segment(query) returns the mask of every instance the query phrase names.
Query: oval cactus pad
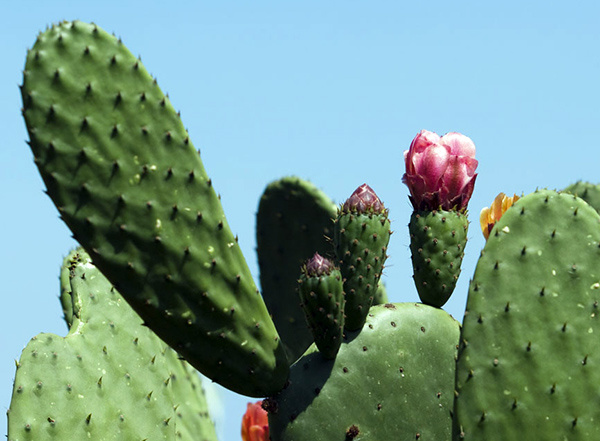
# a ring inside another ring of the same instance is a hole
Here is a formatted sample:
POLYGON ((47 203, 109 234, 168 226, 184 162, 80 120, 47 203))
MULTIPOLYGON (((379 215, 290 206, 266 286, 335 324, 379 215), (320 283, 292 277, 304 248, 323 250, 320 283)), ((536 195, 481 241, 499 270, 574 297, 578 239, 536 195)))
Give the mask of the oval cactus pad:
POLYGON ((289 367, 279 337, 235 238, 227 224, 220 201, 177 113, 144 67, 119 40, 94 25, 80 22, 64 22, 39 35, 27 57, 22 92, 25 118, 35 159, 50 196, 75 237, 89 253, 94 263, 157 334, 206 376, 239 393, 252 396, 264 396, 279 390, 286 381, 289 367))
POLYGON ((599 310, 600 292, 600 216, 583 200, 572 195, 543 190, 525 196, 508 209, 493 228, 478 264, 470 287, 457 364, 457 397, 455 401, 454 440, 516 440, 567 439, 571 441, 600 439, 600 368, 599 310))

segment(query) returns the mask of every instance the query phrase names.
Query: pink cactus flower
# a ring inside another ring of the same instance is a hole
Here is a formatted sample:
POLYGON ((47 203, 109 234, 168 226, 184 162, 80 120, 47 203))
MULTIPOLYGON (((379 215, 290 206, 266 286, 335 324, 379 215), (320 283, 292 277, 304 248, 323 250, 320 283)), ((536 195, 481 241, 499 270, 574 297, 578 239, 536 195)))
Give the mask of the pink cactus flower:
POLYGON ((410 199, 415 210, 434 210, 438 209, 462 211, 466 208, 472 194, 477 174, 475 172, 478 162, 475 158, 475 146, 471 139, 461 134, 452 132, 440 137, 435 133, 423 130, 413 140, 409 149, 404 152, 406 171, 402 179, 410 191, 410 199))
POLYGON ((255 403, 248 403, 247 410, 242 419, 242 441, 269 441, 268 413, 262 408, 262 400, 255 403))

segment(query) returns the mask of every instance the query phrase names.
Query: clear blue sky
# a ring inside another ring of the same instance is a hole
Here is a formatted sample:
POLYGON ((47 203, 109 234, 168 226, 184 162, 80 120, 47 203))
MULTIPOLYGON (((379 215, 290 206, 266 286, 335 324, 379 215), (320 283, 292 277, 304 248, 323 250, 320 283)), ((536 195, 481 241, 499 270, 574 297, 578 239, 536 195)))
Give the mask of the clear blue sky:
MULTIPOLYGON (((416 2, 377 1, 217 2, 108 1, 96 2, 57 0, 50 2, 20 0, 4 6, 0 31, 0 121, 2 137, 0 185, 2 245, 0 249, 2 307, 0 311, 0 409, 8 409, 14 373, 14 361, 30 338, 42 331, 66 334, 58 297, 58 272, 61 259, 75 244, 47 196, 25 141, 27 136, 20 114, 21 101, 18 89, 27 48, 32 46, 38 31, 62 19, 92 21, 121 37, 134 54, 138 54, 182 116, 222 199, 228 218, 255 275, 254 216, 260 194, 269 181, 291 173, 309 179, 340 203, 360 184, 368 182, 389 208, 394 228, 385 280, 392 301, 417 301, 411 274, 407 227, 411 209, 401 178, 403 171, 402 153, 421 128, 438 132, 459 131, 474 139, 481 166, 470 207, 471 225, 462 276, 454 296, 445 308, 459 320, 463 314, 468 282, 483 244, 477 214, 499 193, 529 193, 538 187, 561 188, 579 179, 599 182, 600 144, 595 133, 600 122, 600 26, 600 4, 594 1, 416 2)), ((222 441, 240 441, 239 424, 247 399, 223 391, 225 421, 221 426, 222 441)), ((5 419, 0 418, 0 432, 5 433, 5 419)))

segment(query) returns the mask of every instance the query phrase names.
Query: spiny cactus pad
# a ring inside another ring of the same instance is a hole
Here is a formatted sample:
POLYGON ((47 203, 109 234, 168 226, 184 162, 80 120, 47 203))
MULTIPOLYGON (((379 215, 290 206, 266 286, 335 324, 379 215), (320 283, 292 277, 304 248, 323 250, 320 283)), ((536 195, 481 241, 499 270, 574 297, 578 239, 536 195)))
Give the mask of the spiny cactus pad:
POLYGON ((559 439, 586 441, 600 439, 600 397, 598 390, 600 383, 600 325, 600 216, 583 200, 572 195, 541 190, 522 198, 511 207, 494 226, 479 261, 470 287, 457 364, 454 440, 489 441, 559 439))
POLYGON ((571 193, 583 199, 597 211, 600 212, 600 185, 594 184, 587 182, 579 181, 565 188, 563 192, 571 193))
POLYGON ((311 441, 318 440, 339 441, 408 440, 431 441, 447 440, 451 438, 452 419, 451 415, 454 387, 455 359, 459 336, 459 324, 443 310, 420 304, 407 304, 378 305, 371 308, 364 327, 361 332, 348 332, 335 360, 326 360, 313 346, 292 366, 289 385, 278 395, 267 401, 271 439, 275 441, 311 441))
POLYGON ((346 296, 345 315, 345 329, 352 331, 361 329, 376 295, 378 285, 387 257, 387 247, 391 236, 390 222, 387 211, 372 189, 364 183, 348 199, 340 209, 334 227, 334 240, 337 263, 344 279, 344 291, 346 296))
POLYGON ((432 306, 441 307, 446 303, 454 290, 460 273, 462 261, 467 240, 468 221, 466 214, 454 211, 436 210, 438 211, 416 211, 412 214, 409 226, 411 241, 411 253, 414 273, 413 277, 421 301, 432 306))
POLYGON ((299 292, 306 318, 315 340, 315 344, 324 357, 331 359, 335 357, 342 342, 344 323, 344 298, 342 277, 340 271, 334 267, 332 262, 317 254, 309 260, 299 280, 299 292))
POLYGON ((158 335, 209 378, 239 393, 252 396, 266 396, 279 390, 287 378, 288 362, 274 326, 236 241, 228 226, 219 200, 177 113, 143 66, 120 41, 95 25, 78 22, 63 22, 41 34, 27 56, 22 91, 24 114, 35 161, 46 184, 48 193, 75 237, 90 254, 95 264, 158 335))
POLYGON ((40 334, 30 341, 18 362, 12 399, 8 414, 8 439, 12 441, 33 440, 37 441, 75 439, 139 441, 146 439, 169 440, 197 440, 216 441, 215 431, 209 416, 197 373, 188 366, 150 330, 142 325, 142 321, 111 285, 91 263, 89 258, 82 250, 75 250, 65 260, 61 274, 62 302, 71 299, 72 313, 67 319, 71 324, 69 333, 65 338, 51 334, 40 334))
POLYGON ((333 257, 333 246, 329 239, 333 234, 333 220, 336 215, 336 206, 330 198, 313 184, 297 177, 284 177, 269 184, 261 197, 257 214, 257 250, 262 294, 291 361, 295 361, 303 354, 313 341, 312 335, 306 324, 304 314, 300 306, 297 288, 297 282, 302 264, 316 252, 326 257, 333 257))

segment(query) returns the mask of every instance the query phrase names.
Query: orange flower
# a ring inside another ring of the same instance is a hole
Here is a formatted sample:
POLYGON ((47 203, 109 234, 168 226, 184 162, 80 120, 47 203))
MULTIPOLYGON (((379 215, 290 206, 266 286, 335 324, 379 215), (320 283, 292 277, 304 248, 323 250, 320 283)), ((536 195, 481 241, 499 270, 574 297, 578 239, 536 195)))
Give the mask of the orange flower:
POLYGON ((255 403, 248 403, 247 410, 242 419, 242 441, 269 441, 268 413, 262 408, 262 400, 255 403))
POLYGON ((500 193, 494 200, 490 207, 486 207, 480 211, 480 222, 484 237, 488 239, 490 233, 493 227, 501 217, 519 198, 518 196, 508 197, 503 193, 500 193))

